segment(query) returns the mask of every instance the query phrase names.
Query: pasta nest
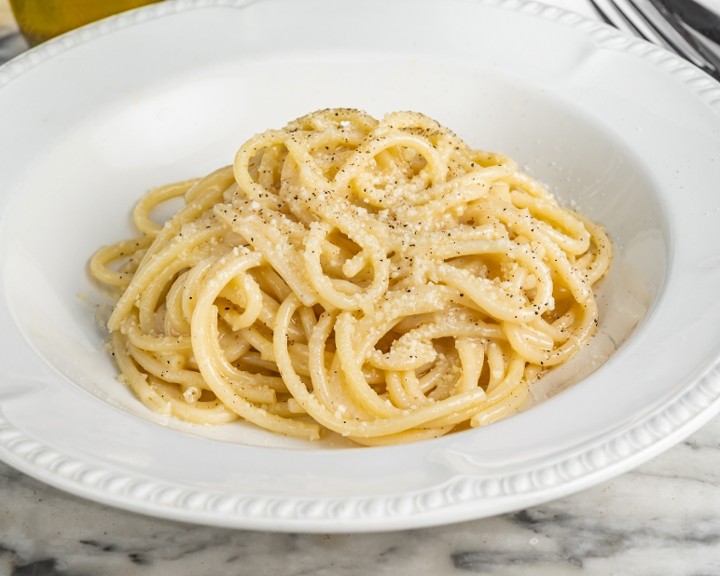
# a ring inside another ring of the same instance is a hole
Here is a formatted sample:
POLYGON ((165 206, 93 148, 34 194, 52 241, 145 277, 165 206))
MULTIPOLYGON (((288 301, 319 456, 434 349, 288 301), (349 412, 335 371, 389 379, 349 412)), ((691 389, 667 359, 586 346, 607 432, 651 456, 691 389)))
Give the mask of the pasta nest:
POLYGON ((314 440, 328 430, 367 445, 408 442, 487 424, 518 411, 527 400, 531 384, 551 368, 567 361, 590 339, 599 320, 594 288, 610 266, 613 247, 602 228, 558 203, 546 189, 502 155, 472 149, 452 132, 421 113, 391 112, 380 120, 354 109, 326 109, 296 119, 280 130, 269 130, 248 140, 238 151, 233 163, 205 177, 154 188, 138 202, 132 214, 137 236, 100 249, 89 263, 92 275, 113 292, 114 308, 107 324, 120 377, 149 408, 195 423, 225 423, 239 418, 280 434, 314 440), (171 206, 175 213, 162 224, 152 219, 159 205, 171 206))

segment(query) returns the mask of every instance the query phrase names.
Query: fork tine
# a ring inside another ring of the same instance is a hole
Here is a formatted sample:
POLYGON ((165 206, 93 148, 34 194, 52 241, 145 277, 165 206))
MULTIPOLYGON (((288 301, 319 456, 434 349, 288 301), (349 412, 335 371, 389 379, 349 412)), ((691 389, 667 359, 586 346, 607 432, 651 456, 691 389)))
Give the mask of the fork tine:
POLYGON ((623 8, 619 6, 615 0, 606 0, 612 7, 615 18, 611 17, 608 10, 595 0, 589 0, 596 12, 604 22, 616 28, 622 28, 618 25, 617 18, 621 19, 622 25, 628 29, 627 31, 648 41, 654 42, 654 39, 638 27, 634 21, 629 17, 623 8))
POLYGON ((609 18, 605 10, 594 0, 589 0, 590 4, 591 4, 598 15, 607 25, 615 26, 614 22, 609 18))

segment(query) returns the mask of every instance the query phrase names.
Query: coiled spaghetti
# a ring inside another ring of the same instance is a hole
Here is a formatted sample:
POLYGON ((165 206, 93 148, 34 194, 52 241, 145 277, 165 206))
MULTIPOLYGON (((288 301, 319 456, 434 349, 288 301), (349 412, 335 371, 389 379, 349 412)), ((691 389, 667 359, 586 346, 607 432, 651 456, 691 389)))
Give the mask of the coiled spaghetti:
POLYGON ((558 204, 551 194, 502 155, 472 150, 453 133, 420 113, 390 113, 380 121, 354 109, 321 110, 252 138, 240 148, 233 164, 203 178, 156 188, 140 200, 132 215, 139 236, 98 250, 90 262, 91 275, 115 292, 116 302, 108 324, 112 350, 123 380, 148 407, 195 423, 224 423, 240 418, 277 433, 315 440, 326 429, 363 444, 396 443, 440 436, 454 430, 487 424, 517 411, 527 398, 529 384, 546 370, 570 359, 593 335, 598 319, 593 287, 610 267, 612 246, 601 228, 558 204), (159 204, 180 200, 183 206, 161 226, 150 215, 159 204))

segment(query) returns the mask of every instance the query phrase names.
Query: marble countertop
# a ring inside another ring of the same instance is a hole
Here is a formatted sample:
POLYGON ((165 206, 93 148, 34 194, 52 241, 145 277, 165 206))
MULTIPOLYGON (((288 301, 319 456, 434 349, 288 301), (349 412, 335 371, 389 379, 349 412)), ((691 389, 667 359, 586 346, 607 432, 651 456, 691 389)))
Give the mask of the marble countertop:
POLYGON ((560 576, 580 574, 631 576, 708 576, 720 574, 720 418, 715 419, 682 443, 635 470, 580 493, 539 506, 500 516, 442 527, 376 534, 338 535, 281 534, 202 527, 154 519, 92 503, 55 490, 0 463, 0 576, 151 576, 285 575, 343 576, 412 574, 418 576, 478 574, 485 576, 560 576))
MULTIPOLYGON (((546 504, 497 517, 434 528, 376 534, 344 535, 277 534, 205 527, 160 520, 110 508, 63 493, 0 463, 0 576, 231 575, 382 575, 411 574, 418 576, 464 574, 558 576, 581 574, 616 575, 708 576, 720 574, 720 416, 680 444, 638 468, 585 491, 546 504)), ((0 20, 0 63, 24 47, 18 36, 3 37, 3 24, 0 20)), ((553 3, 591 14, 580 0, 563 0, 553 3)), ((0 17, 9 13, 0 0, 0 17)))

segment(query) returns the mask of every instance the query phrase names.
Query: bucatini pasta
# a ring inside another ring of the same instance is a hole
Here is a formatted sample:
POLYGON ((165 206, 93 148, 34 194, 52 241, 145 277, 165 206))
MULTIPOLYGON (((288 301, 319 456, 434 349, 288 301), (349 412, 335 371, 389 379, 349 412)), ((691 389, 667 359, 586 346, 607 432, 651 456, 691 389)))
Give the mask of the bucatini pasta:
POLYGON ((560 205, 548 191, 502 155, 473 150, 450 131, 421 113, 393 112, 379 120, 353 109, 326 109, 301 117, 280 130, 269 130, 250 139, 239 149, 233 164, 202 178, 159 187, 140 199, 132 213, 137 236, 100 249, 90 261, 91 275, 114 292, 116 301, 108 323, 110 345, 124 382, 148 407, 190 422, 217 424, 242 419, 281 434, 314 440, 328 430, 368 445, 414 441, 487 424, 517 411, 528 396, 529 385, 545 371, 567 361, 591 338, 599 318, 593 288, 608 270, 612 257, 610 240, 599 226, 560 205), (182 207, 161 226, 150 217, 159 204, 181 201, 182 207))

